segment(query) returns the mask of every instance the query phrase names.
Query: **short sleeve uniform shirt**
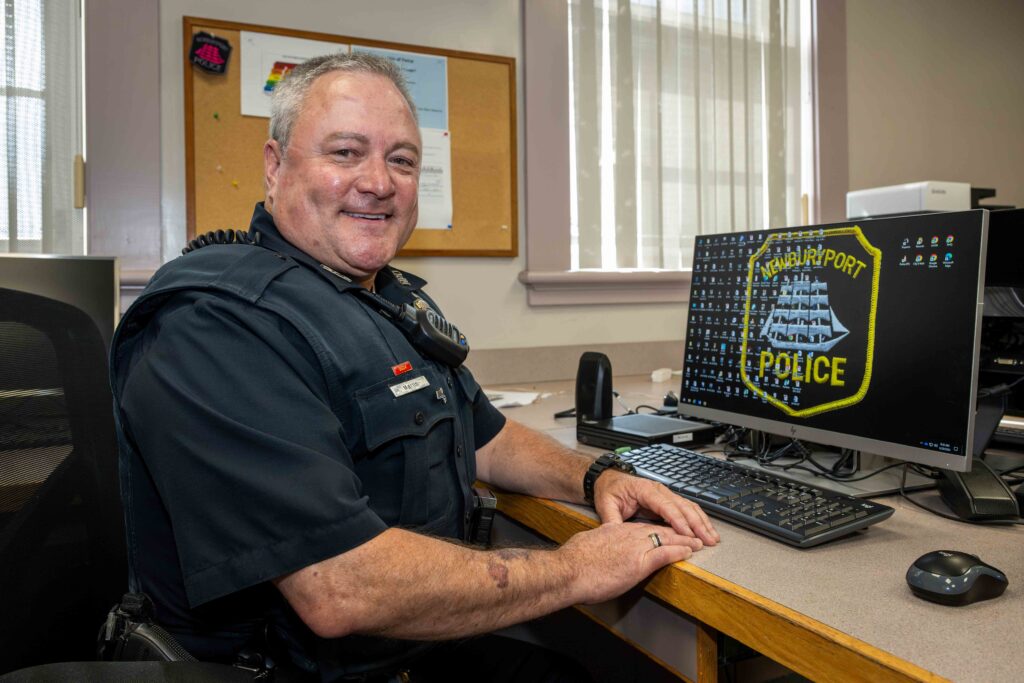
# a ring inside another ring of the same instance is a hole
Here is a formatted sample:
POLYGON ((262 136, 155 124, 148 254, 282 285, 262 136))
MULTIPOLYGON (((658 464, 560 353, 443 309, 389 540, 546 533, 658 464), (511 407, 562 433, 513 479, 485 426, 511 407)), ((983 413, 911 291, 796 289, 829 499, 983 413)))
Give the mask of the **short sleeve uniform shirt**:
MULTIPOLYGON (((324 268, 281 238, 269 214, 258 204, 251 226, 261 245, 215 245, 194 251, 162 268, 123 319, 112 348, 112 382, 119 411, 122 484, 130 558, 138 586, 155 600, 158 619, 201 659, 229 660, 267 626, 287 647, 295 660, 325 668, 324 647, 291 611, 270 580, 357 547, 393 525, 455 539, 466 535, 475 475, 474 451, 492 439, 505 424, 465 367, 453 369, 422 354, 390 320, 351 291, 356 286, 324 268)), ((414 648, 410 644, 355 637, 330 651, 346 672, 398 661, 414 648)), ((393 303, 435 306, 420 290, 425 282, 399 270, 385 269, 378 274, 375 290, 393 303)))

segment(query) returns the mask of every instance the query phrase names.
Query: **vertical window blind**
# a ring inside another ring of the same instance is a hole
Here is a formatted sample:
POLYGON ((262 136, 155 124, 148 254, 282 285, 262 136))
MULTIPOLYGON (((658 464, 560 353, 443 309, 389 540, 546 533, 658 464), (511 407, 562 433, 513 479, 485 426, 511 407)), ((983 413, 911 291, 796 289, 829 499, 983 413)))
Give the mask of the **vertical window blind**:
POLYGON ((0 45, 4 65, 0 72, 0 113, 3 117, 3 136, 0 142, 0 157, 6 164, 0 175, 0 251, 78 254, 85 253, 85 243, 82 210, 73 208, 74 157, 81 150, 80 3, 74 0, 2 0, 3 6, 0 45))
POLYGON ((809 146, 803 141, 801 118, 806 115, 808 50, 804 47, 807 4, 796 0, 569 0, 570 73, 572 269, 680 269, 690 266, 693 238, 698 234, 785 226, 800 222, 809 146))

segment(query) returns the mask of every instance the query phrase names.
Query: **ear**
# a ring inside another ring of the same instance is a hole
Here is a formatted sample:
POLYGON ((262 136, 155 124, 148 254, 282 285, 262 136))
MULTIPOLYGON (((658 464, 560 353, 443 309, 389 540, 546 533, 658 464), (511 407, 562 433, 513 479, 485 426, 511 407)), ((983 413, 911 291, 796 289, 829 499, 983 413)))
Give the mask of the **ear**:
POLYGON ((273 206, 274 196, 276 190, 278 174, 283 161, 283 156, 278 141, 272 139, 268 139, 264 146, 264 173, 266 204, 269 208, 273 206))

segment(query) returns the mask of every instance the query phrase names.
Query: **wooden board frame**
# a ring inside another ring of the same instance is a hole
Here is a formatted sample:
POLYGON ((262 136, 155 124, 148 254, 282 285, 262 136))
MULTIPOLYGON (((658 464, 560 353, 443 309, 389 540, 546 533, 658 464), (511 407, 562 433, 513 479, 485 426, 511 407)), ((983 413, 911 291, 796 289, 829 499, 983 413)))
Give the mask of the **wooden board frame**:
POLYGON ((247 228, 253 205, 263 199, 262 150, 268 118, 241 116, 239 102, 240 43, 237 34, 246 31, 448 57, 449 127, 452 137, 452 182, 453 224, 451 230, 416 229, 399 256, 479 256, 512 257, 518 256, 518 204, 516 98, 516 67, 514 58, 403 44, 354 37, 185 16, 183 22, 184 105, 187 239, 216 228, 247 228), (193 34, 202 30, 232 39, 233 50, 227 76, 215 76, 196 69, 187 60, 193 34))

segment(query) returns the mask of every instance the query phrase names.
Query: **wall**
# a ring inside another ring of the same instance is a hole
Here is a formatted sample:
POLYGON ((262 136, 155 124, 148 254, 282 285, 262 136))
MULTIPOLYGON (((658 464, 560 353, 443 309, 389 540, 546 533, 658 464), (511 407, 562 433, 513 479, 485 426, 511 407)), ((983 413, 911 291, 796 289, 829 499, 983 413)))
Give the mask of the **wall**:
MULTIPOLYGON (((851 189, 923 179, 961 180, 998 188, 1000 201, 1024 206, 1024 131, 1024 82, 1013 69, 1024 62, 1024 5, 1008 1, 984 0, 968 3, 951 0, 857 0, 847 4, 850 180, 851 189)), ((131 29, 147 46, 159 44, 159 116, 149 116, 159 127, 159 206, 162 260, 175 256, 184 242, 185 204, 181 17, 185 15, 318 30, 394 41, 513 56, 522 70, 520 0, 441 0, 431 3, 403 0, 375 4, 371 13, 361 1, 294 0, 288 4, 223 0, 159 0, 159 25, 145 21, 131 29)), ((405 259, 398 264, 425 276, 451 319, 463 327, 477 349, 679 340, 683 334, 684 310, 677 305, 529 308, 517 275, 524 267, 523 257, 512 259, 405 259)), ((95 7, 126 5, 128 0, 87 0, 87 24, 95 7)), ((88 90, 94 101, 103 94, 103 79, 91 79, 88 90)), ((109 168, 126 167, 137 155, 124 155, 125 144, 118 144, 120 160, 109 168)), ((99 209, 90 197, 92 230, 100 230, 99 209)), ((90 133, 102 132, 103 118, 90 117, 90 133)), ((119 180, 107 194, 124 199, 124 185, 119 180)), ((520 217, 525 217, 524 183, 520 175, 520 217)), ((518 111, 524 111, 520 78, 518 111)), ((128 253, 141 245, 129 239, 128 253)), ((526 251, 520 224, 520 252, 526 251)), ((89 163, 100 161, 98 147, 89 163)), ((525 140, 520 119, 520 149, 525 140)), ((110 126, 123 134, 122 122, 110 126)), ((141 239, 144 225, 134 234, 141 239)))
POLYGON ((847 49, 850 189, 857 189, 922 180, 969 181, 974 187, 996 187, 998 203, 1024 206, 1024 77, 1020 76, 1024 58, 1024 4, 1016 0, 852 0, 847 3, 847 49))
POLYGON ((159 0, 85 0, 85 39, 86 177, 88 236, 87 250, 90 255, 118 255, 122 282, 140 282, 161 260, 161 163, 159 86, 160 60, 154 49, 159 23, 159 0))
MULTIPOLYGON (((369 5, 361 1, 299 0, 283 3, 224 0, 160 0, 160 46, 163 252, 165 259, 179 252, 184 241, 185 214, 182 49, 182 16, 190 16, 289 27, 384 40, 515 57, 522 73, 520 0, 439 0, 427 3, 414 0, 380 2, 369 5)), ((526 263, 520 258, 426 258, 398 260, 397 266, 411 270, 430 281, 430 293, 443 304, 447 316, 464 330, 475 349, 515 348, 579 344, 677 340, 682 338, 686 312, 683 306, 650 304, 603 307, 527 307, 525 288, 515 279, 526 263)), ((516 85, 520 99, 516 109, 522 113, 522 77, 516 85)), ((524 195, 520 189, 520 223, 525 215, 524 195)), ((523 148, 524 133, 520 116, 519 143, 523 148)), ((526 252, 520 224, 520 253, 526 252)), ((519 187, 524 188, 521 158, 519 187)))

